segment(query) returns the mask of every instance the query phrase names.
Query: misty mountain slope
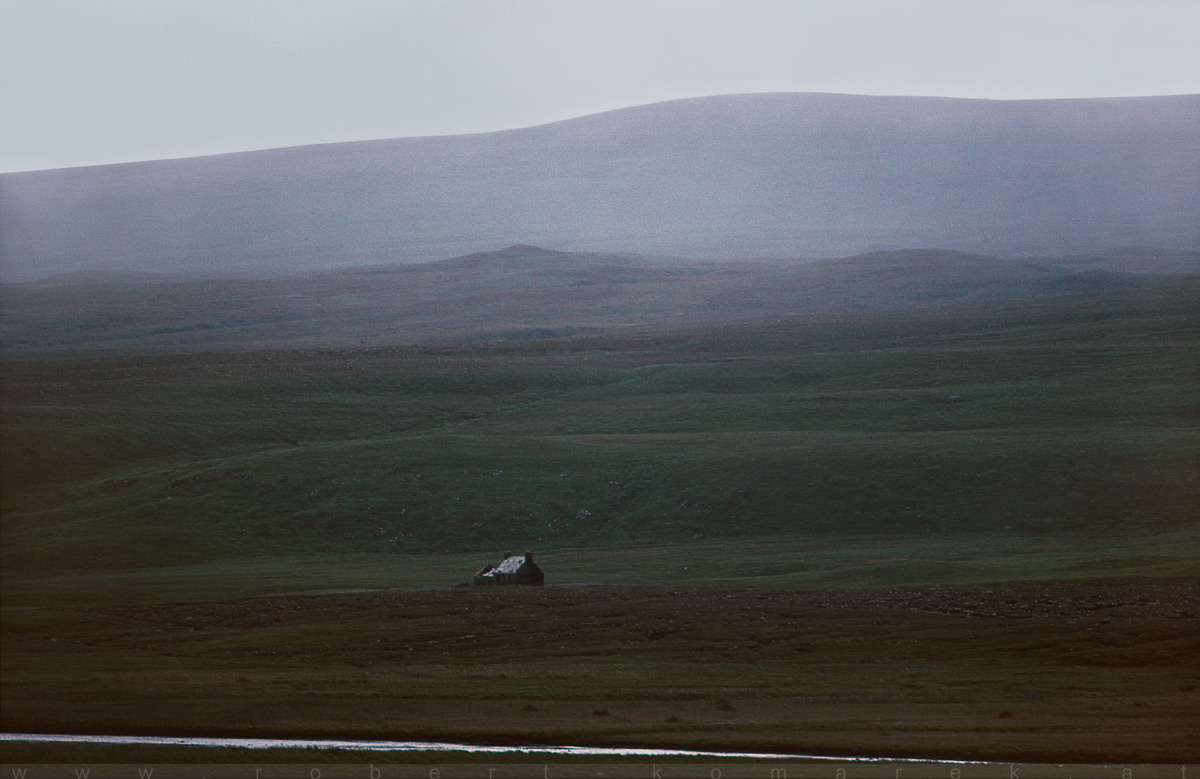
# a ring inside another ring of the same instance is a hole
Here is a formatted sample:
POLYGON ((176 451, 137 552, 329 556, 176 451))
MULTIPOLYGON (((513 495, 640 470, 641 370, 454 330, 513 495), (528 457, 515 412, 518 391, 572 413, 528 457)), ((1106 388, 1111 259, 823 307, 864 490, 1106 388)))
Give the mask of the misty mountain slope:
POLYGON ((468 340, 541 338, 579 334, 715 325, 787 317, 823 318, 841 315, 1112 290, 1184 274, 1200 274, 1200 253, 1131 251, 1134 258, 1118 253, 1052 260, 1007 260, 943 250, 886 252, 826 261, 693 261, 622 254, 558 252, 520 244, 506 249, 422 264, 382 266, 276 279, 157 281, 119 276, 102 283, 99 276, 68 275, 55 282, 0 287, 0 339, 7 355, 27 350, 108 348, 126 351, 181 351, 427 343, 468 340))
POLYGON ((1114 245, 1156 245, 1194 250, 1200 243, 1200 96, 1073 100, 999 101, 806 94, 758 94, 689 99, 627 109, 521 130, 474 135, 373 141, 0 176, 0 274, 12 282, 88 268, 198 274, 246 273, 269 275, 360 265, 433 260, 525 240, 542 246, 725 258, 842 256, 883 248, 940 247, 1002 256, 1083 253, 1114 245))

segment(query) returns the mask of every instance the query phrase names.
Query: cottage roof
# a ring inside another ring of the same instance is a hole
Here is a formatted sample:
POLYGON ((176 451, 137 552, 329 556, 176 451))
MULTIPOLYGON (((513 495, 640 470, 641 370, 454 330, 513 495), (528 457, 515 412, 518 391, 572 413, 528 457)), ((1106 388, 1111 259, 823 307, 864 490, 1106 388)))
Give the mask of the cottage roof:
POLYGON ((502 574, 514 574, 526 563, 526 557, 523 555, 514 555, 508 557, 493 570, 493 573, 502 574))

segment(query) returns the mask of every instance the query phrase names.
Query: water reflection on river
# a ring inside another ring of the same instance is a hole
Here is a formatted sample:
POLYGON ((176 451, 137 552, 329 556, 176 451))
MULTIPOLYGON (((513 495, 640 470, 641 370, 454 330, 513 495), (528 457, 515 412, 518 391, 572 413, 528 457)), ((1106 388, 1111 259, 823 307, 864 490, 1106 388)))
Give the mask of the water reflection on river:
MULTIPOLYGON (((438 752, 472 754, 484 753, 546 755, 653 757, 676 757, 802 760, 842 760, 860 762, 891 762, 885 758, 861 758, 771 753, 708 751, 650 748, 595 747, 577 746, 518 746, 478 745, 448 742, 287 739, 183 737, 82 735, 0 733, 0 741, 23 742, 189 746, 200 747, 227 747, 254 749, 304 749, 376 752, 438 752)), ((965 764, 973 761, 930 761, 942 763, 965 764)))

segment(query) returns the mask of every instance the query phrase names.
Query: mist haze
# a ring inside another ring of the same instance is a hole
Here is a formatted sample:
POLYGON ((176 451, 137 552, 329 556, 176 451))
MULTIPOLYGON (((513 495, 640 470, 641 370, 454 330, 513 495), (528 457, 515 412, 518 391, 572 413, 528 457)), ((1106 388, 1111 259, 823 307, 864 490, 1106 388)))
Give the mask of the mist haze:
POLYGON ((630 108, 518 131, 322 145, 194 158, 0 175, 0 267, 5 281, 26 281, 88 269, 212 276, 271 276, 355 266, 428 261, 525 242, 554 249, 624 251, 719 259, 831 257, 876 250, 935 247, 1003 256, 1081 253, 1118 245, 1150 245, 1189 250, 1200 243, 1200 96, 1012 101, 777 93, 688 99, 630 108))

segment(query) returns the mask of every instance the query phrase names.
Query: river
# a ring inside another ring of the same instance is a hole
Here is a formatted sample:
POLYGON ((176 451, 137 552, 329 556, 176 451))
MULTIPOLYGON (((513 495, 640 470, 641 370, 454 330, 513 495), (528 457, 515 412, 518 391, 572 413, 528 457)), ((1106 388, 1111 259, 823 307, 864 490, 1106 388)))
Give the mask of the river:
MULTIPOLYGON (((563 746, 540 745, 530 746, 481 745, 450 742, 420 741, 391 741, 332 739, 294 739, 145 736, 46 734, 0 733, 0 742, 67 743, 92 744, 159 745, 260 749, 303 749, 375 752, 428 752, 474 754, 506 754, 646 757, 675 757, 794 760, 814 760, 864 762, 897 762, 895 758, 867 758, 781 753, 688 750, 659 748, 563 746)), ((923 762, 952 765, 983 764, 978 761, 917 760, 923 762)))

